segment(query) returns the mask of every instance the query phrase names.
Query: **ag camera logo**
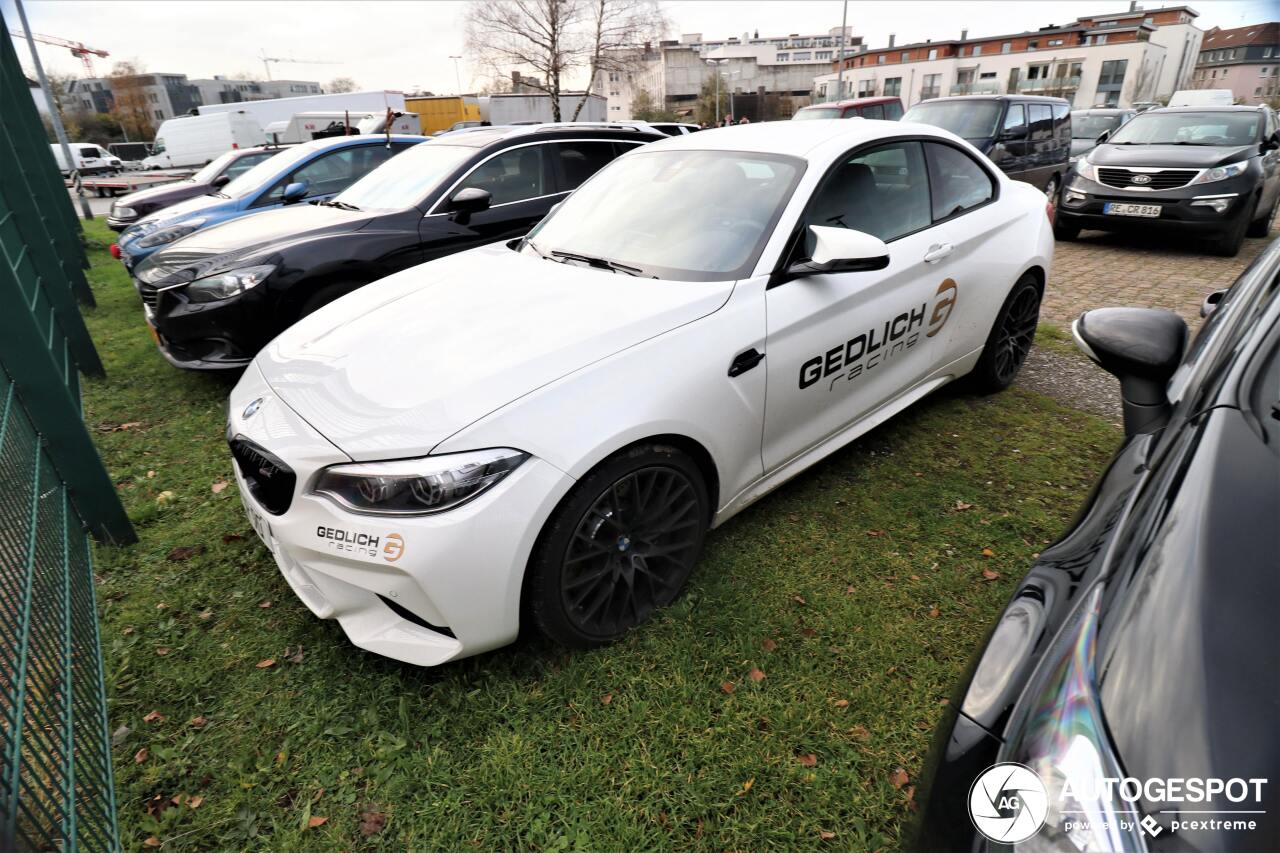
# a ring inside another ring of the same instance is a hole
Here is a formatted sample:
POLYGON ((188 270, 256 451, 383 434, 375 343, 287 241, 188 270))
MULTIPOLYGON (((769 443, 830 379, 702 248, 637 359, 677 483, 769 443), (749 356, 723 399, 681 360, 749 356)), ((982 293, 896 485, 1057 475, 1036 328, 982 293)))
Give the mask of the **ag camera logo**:
POLYGON ((976 829, 990 841, 1005 844, 1017 844, 1034 836, 1044 824, 1048 811, 1048 797, 1046 789, 1038 774, 1022 764, 1011 762, 1003 762, 992 766, 979 775, 971 787, 968 802, 969 814, 976 829))

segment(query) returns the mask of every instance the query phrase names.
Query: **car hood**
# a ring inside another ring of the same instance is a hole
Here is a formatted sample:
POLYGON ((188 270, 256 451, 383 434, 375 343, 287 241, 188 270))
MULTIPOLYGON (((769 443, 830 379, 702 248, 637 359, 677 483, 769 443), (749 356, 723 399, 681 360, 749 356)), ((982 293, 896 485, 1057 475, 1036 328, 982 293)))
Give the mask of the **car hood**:
POLYGON ((202 214, 206 215, 234 209, 236 203, 234 199, 227 199, 205 194, 197 196, 164 208, 144 217, 124 231, 120 242, 124 243, 141 236, 174 225, 187 218, 202 214))
POLYGON ((1070 157, 1076 157, 1089 151, 1096 147, 1096 140, 1089 138, 1072 138, 1070 146, 1070 157))
MULTIPOLYGON (((1274 515, 1280 496, 1275 458, 1238 409, 1218 408, 1206 416, 1177 490, 1153 507, 1161 516, 1151 542, 1132 547, 1132 563, 1121 562, 1109 581, 1097 656, 1102 712, 1126 774, 1138 778, 1270 778, 1263 805, 1221 803, 1210 805, 1143 803, 1148 814, 1167 809, 1267 809, 1273 816, 1280 803, 1280 726, 1280 646, 1275 639, 1275 603, 1280 597, 1280 577, 1275 564, 1280 538, 1274 515)), ((1178 833, 1188 850, 1280 849, 1280 823, 1272 820, 1268 832, 1178 833)))
POLYGON ((718 310, 732 293, 733 283, 659 281, 547 261, 497 244, 466 251, 395 274, 327 305, 283 333, 258 355, 256 362, 273 391, 318 431, 356 461, 422 456, 452 434, 527 393, 604 358, 718 310))
POLYGON ((335 207, 307 204, 298 204, 287 207, 264 211, 251 216, 237 218, 197 232, 186 239, 182 248, 210 254, 217 254, 259 248, 284 240, 290 240, 310 236, 359 230, 373 218, 370 213, 344 210, 335 207))
POLYGON ((211 185, 184 180, 170 184, 139 190, 119 198, 115 201, 121 206, 154 205, 167 206, 188 199, 206 194, 211 190, 211 185))
POLYGON ((1105 166, 1160 166, 1174 168, 1207 168, 1223 165, 1247 158, 1258 151, 1256 145, 1235 146, 1161 145, 1126 145, 1104 144, 1096 147, 1088 158, 1091 164, 1105 166))

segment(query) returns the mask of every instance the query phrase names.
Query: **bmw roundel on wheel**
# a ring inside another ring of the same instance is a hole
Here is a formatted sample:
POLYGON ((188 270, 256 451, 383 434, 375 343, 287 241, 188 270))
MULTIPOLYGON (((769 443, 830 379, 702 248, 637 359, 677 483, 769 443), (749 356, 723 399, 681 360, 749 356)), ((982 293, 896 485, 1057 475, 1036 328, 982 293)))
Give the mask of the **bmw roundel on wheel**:
POLYGON ((946 383, 963 378, 982 391, 1002 390, 1014 380, 1031 346, 1054 246, 1043 193, 1000 175, 968 144, 942 129, 896 122, 831 120, 747 125, 658 141, 620 157, 582 185, 523 239, 476 248, 396 273, 311 313, 261 351, 232 393, 228 434, 247 511, 291 587, 317 616, 337 619, 355 645, 404 661, 429 666, 511 643, 525 618, 560 643, 582 648, 616 639, 675 599, 695 568, 707 533, 778 485, 946 383))

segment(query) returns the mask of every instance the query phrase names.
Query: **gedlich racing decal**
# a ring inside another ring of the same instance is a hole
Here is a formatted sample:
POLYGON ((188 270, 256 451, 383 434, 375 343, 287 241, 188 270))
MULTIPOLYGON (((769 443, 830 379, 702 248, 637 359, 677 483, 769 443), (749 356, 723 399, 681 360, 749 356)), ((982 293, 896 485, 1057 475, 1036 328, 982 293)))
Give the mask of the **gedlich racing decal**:
POLYGON ((805 389, 816 384, 822 379, 829 378, 828 391, 833 390, 838 380, 852 381, 899 354, 914 347, 919 341, 921 330, 927 338, 936 336, 946 324, 956 304, 958 287, 954 279, 948 278, 941 283, 930 301, 908 310, 805 361, 801 366, 799 374, 799 389, 805 389))
POLYGON ((368 559, 381 560, 391 563, 398 561, 405 553, 405 542, 402 534, 392 533, 381 536, 359 531, 348 530, 321 525, 316 528, 316 536, 323 540, 327 549, 340 554, 368 559))

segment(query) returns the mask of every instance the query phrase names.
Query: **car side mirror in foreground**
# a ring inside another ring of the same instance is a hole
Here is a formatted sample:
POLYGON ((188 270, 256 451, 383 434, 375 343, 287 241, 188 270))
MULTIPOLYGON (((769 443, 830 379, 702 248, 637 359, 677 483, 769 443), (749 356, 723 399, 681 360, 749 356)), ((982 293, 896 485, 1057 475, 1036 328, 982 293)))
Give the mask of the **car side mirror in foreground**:
POLYGON ((1097 364, 1120 380, 1125 430, 1127 435, 1156 431, 1167 422, 1171 408, 1166 392, 1167 383, 1180 363, 1186 344, 1188 333, 1185 321, 1175 313, 1166 310, 1139 308, 1105 308, 1084 312, 1072 325, 1072 333, 1078 346, 1097 364))
POLYGON ((212 187, 216 188, 220 188, 226 185, 231 181, 231 177, 224 174, 216 177, 211 183, 212 187))
POLYGON ((1277 131, 1262 142, 1260 146, 1261 151, 1264 155, 1271 150, 1280 148, 1280 131, 1277 131))
POLYGON ((1225 289, 1220 289, 1212 292, 1205 297, 1200 308, 1200 316, 1205 319, 1216 310, 1228 291, 1225 289))
POLYGON ((465 225, 469 222, 470 215, 487 209, 491 206, 492 198, 490 191, 474 187, 469 187, 458 191, 449 199, 449 211, 460 224, 465 225))
POLYGON ((1028 135, 1028 129, 1026 125, 1017 126, 1003 129, 999 135, 999 140, 1014 140, 1025 139, 1028 135))
POLYGON ((846 228, 813 225, 808 227, 816 240, 810 257, 791 265, 786 272, 791 277, 800 277, 814 274, 879 270, 889 266, 889 249, 883 241, 869 234, 846 228))
POLYGON ((285 204, 299 201, 307 195, 309 185, 305 182, 293 182, 286 185, 283 191, 282 200, 285 204))
POLYGON ((1110 138, 1111 132, 1110 130, 1106 130, 1100 134, 1096 139, 1096 144, 1100 145, 1106 142, 1110 138))

